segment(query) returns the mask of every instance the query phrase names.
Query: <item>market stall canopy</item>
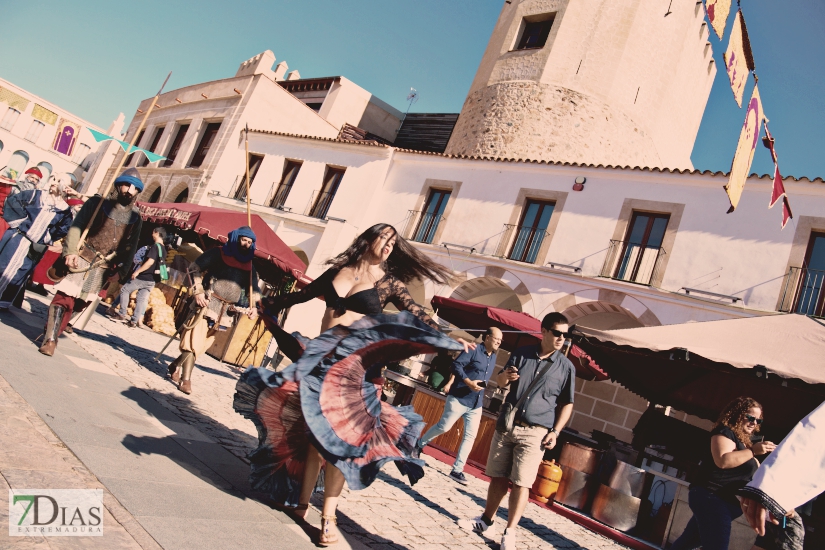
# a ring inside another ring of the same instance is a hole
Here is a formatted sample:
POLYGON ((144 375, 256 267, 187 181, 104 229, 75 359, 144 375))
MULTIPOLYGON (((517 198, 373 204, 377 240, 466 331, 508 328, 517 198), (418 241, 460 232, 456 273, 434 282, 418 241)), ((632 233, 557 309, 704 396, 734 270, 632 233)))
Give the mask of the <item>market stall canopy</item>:
MULTIPOLYGON (((439 317, 464 330, 471 329, 477 336, 479 330, 485 330, 489 327, 496 327, 504 331, 501 347, 510 352, 521 346, 537 344, 541 339, 541 321, 525 313, 439 296, 435 296, 430 303, 439 317)), ((569 353, 579 360, 573 362, 576 367, 578 376, 587 380, 606 380, 608 376, 582 349, 574 345, 569 353)))
MULTIPOLYGON (((206 236, 224 244, 228 239, 227 234, 238 227, 247 226, 247 214, 243 212, 221 209, 189 203, 138 203, 142 220, 162 225, 171 225, 186 231, 193 231, 199 235, 206 236)), ((305 277, 306 264, 279 238, 260 216, 252 214, 252 228, 257 237, 255 257, 269 262, 299 280, 305 277)))
POLYGON ((765 406, 766 423, 788 429, 822 402, 825 396, 825 323, 807 316, 790 314, 606 331, 584 328, 576 329, 582 336, 575 342, 595 359, 614 380, 650 401, 675 408, 713 421, 729 401, 740 395, 751 396, 765 406))

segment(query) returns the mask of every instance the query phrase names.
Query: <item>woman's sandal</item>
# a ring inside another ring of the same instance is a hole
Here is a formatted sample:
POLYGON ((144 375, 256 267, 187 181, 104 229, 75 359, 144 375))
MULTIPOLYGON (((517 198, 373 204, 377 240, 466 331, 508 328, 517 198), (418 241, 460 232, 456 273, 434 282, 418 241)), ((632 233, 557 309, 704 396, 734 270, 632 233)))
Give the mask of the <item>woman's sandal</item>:
POLYGON ((338 543, 339 539, 337 531, 337 520, 335 515, 330 516, 322 515, 322 520, 319 541, 319 546, 329 546, 338 543))

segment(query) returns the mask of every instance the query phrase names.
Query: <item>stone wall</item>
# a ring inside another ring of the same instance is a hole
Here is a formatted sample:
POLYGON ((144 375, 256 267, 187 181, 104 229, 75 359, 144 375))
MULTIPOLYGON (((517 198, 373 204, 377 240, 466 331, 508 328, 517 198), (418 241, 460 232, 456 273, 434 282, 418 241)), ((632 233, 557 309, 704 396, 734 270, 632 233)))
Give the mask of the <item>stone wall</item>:
POLYGON ((660 160, 652 139, 624 113, 593 97, 559 86, 527 81, 518 81, 495 84, 478 90, 468 95, 446 151, 449 154, 456 154, 552 161, 648 167, 660 166, 660 160))
MULTIPOLYGON (((590 434, 594 429, 612 435, 621 441, 631 444, 635 426, 648 406, 648 401, 611 381, 587 381, 577 378, 573 416, 568 426, 580 432, 590 434)), ((713 422, 675 410, 671 409, 666 411, 668 415, 687 423, 709 431, 713 426, 713 422)))

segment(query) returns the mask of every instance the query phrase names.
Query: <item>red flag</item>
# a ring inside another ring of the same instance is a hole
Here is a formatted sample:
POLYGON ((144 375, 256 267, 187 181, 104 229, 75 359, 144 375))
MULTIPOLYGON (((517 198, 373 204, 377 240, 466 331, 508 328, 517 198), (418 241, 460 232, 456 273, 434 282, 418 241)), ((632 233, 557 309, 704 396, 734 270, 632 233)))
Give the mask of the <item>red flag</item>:
POLYGON ((771 209, 782 197, 783 201, 783 217, 782 228, 784 228, 788 220, 793 217, 789 204, 784 186, 783 180, 780 173, 775 147, 775 140, 770 133, 767 120, 764 120, 764 124, 766 136, 763 139, 763 145, 769 149, 774 166, 774 172, 772 193, 769 205, 771 209))

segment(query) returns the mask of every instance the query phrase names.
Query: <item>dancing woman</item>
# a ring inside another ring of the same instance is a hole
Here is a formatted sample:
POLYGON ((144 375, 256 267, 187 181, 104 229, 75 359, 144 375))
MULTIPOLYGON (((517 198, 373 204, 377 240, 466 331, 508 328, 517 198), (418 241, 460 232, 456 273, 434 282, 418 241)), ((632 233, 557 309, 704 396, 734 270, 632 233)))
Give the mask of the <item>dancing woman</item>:
POLYGON ((251 482, 256 489, 267 492, 276 503, 296 506, 293 513, 305 518, 311 494, 324 483, 324 498, 320 544, 324 546, 339 542, 335 526, 335 511, 345 480, 351 489, 363 489, 373 482, 383 464, 392 460, 413 484, 423 476, 423 463, 414 453, 424 422, 410 407, 394 407, 381 402, 382 366, 421 353, 467 349, 474 344, 459 343, 436 331, 437 325, 412 298, 404 284, 416 278, 445 284, 450 278, 449 270, 418 252, 388 224, 377 224, 358 236, 348 249, 328 262, 332 267, 301 291, 262 300, 262 317, 283 351, 294 363, 280 372, 249 368, 238 383, 234 410, 253 420, 259 431, 259 447, 250 456, 252 467, 251 482), (281 310, 323 295, 327 307, 321 322, 321 335, 311 341, 282 330, 275 320, 281 310), (388 302, 403 312, 398 315, 381 315, 388 302), (325 460, 324 477, 318 479, 325 460))

